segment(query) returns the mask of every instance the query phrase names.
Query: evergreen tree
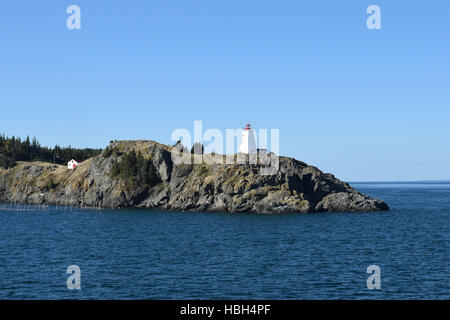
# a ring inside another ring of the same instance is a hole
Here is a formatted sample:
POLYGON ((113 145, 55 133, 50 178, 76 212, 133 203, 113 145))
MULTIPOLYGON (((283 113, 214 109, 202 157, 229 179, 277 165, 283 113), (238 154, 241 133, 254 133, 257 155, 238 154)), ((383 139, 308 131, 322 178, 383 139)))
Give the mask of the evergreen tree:
POLYGON ((116 162, 113 166, 111 170, 111 177, 118 177, 123 180, 127 182, 127 184, 134 186, 139 185, 154 185, 158 183, 159 179, 157 175, 151 159, 145 159, 140 152, 137 153, 133 150, 123 156, 120 161, 116 162))
POLYGON ((201 142, 196 142, 191 149, 191 154, 204 154, 204 148, 203 144, 199 143, 201 142))

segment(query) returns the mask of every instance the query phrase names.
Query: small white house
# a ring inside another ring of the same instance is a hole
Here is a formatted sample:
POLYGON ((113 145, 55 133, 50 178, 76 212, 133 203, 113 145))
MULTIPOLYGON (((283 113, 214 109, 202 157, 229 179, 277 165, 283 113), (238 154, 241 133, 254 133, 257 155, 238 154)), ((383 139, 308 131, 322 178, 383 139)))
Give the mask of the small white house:
POLYGON ((79 163, 75 160, 73 159, 69 161, 67 167, 67 168, 72 170, 76 168, 77 167, 79 163))

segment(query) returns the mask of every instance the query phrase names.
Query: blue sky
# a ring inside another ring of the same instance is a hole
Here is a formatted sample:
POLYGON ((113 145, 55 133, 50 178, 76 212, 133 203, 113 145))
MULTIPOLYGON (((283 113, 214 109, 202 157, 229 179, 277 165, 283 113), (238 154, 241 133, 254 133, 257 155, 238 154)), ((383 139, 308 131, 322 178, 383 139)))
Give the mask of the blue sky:
POLYGON ((202 120, 205 128, 239 128, 249 121, 257 128, 280 129, 280 153, 305 161, 348 181, 450 179, 450 50, 449 1, 308 1, 280 0, 90 1, 81 0, 27 1, 18 0, 2 3, 0 10, 0 132, 17 136, 35 136, 45 145, 61 145, 105 147, 111 139, 152 139, 169 144, 172 131, 177 128, 193 129, 193 120, 202 120), (381 7, 382 30, 368 30, 366 8, 373 3, 381 7), (66 9, 71 3, 81 7, 81 30, 68 30, 66 9))

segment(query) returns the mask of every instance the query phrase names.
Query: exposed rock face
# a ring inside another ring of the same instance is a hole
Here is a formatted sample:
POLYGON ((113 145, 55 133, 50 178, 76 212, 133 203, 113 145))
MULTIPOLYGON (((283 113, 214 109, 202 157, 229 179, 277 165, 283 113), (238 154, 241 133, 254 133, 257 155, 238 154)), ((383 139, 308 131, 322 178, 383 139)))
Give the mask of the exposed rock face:
POLYGON ((151 141, 122 141, 112 143, 103 154, 83 162, 74 170, 68 170, 63 166, 39 162, 29 163, 22 163, 8 170, 0 169, 0 202, 7 202, 102 207, 141 207, 183 211, 249 212, 262 213, 297 213, 342 211, 343 212, 360 212, 390 210, 383 201, 365 196, 332 175, 323 173, 318 169, 291 158, 280 157, 280 169, 275 175, 261 176, 258 165, 242 164, 227 165, 223 164, 173 164, 170 147, 151 141), (159 181, 149 185, 131 185, 118 177, 112 178, 111 172, 112 166, 131 150, 140 151, 146 158, 150 158, 159 181))

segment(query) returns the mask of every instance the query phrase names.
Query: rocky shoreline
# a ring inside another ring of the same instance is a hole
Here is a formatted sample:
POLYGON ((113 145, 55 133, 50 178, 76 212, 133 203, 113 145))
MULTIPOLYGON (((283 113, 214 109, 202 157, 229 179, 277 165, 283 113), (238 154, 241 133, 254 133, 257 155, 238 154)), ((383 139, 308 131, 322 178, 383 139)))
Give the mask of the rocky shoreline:
POLYGON ((362 194, 348 184, 337 179, 331 174, 322 172, 317 168, 292 158, 280 157, 278 173, 271 175, 261 175, 258 165, 244 164, 175 164, 171 158, 172 147, 152 141, 117 141, 110 144, 101 155, 89 159, 83 162, 74 170, 69 170, 64 166, 41 162, 22 162, 10 169, 0 169, 0 202, 10 202, 26 204, 41 204, 112 208, 135 207, 180 211, 279 213, 347 212, 389 211, 387 204, 382 201, 362 194), (147 169, 155 173, 151 179, 141 180, 138 172, 131 180, 111 174, 113 167, 119 163, 132 151, 137 152, 150 162, 147 169))

